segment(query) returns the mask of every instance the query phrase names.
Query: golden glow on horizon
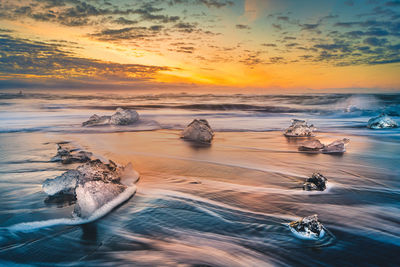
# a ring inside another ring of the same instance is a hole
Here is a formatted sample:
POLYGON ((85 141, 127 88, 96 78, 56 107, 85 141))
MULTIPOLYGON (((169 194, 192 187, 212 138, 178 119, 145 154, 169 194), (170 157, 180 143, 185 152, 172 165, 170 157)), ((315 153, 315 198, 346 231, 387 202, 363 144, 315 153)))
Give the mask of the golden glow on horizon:
MULTIPOLYGON (((164 41, 149 41, 145 39, 138 41, 128 39, 117 42, 96 39, 88 33, 100 32, 105 27, 116 29, 115 25, 105 25, 70 27, 59 24, 35 20, 29 17, 24 20, 0 21, 1 24, 14 31, 16 36, 36 41, 52 42, 52 40, 65 41, 69 52, 74 56, 82 58, 98 60, 106 63, 133 64, 169 68, 155 71, 146 78, 156 82, 176 84, 183 83, 232 87, 273 88, 311 89, 336 88, 398 88, 400 84, 398 77, 399 63, 376 65, 354 65, 343 67, 339 67, 323 62, 296 61, 305 53, 300 49, 286 55, 284 50, 274 49, 267 46, 261 47, 261 43, 275 40, 273 35, 277 33, 273 31, 263 37, 259 29, 255 30, 258 36, 250 39, 246 29, 235 31, 235 24, 227 24, 222 22, 218 29, 225 29, 224 34, 217 35, 196 40, 185 40, 180 33, 174 32, 168 33, 168 38, 164 41), (276 61, 276 63, 256 61, 257 57, 277 58, 285 56, 286 62, 276 61), (170 44, 175 41, 185 43, 181 47, 188 47, 186 52, 173 50, 170 44), (194 54, 190 49, 196 50, 194 54)), ((245 25, 255 22, 272 6, 270 1, 256 0, 246 0, 241 13, 238 19, 245 25)), ((29 74, 1 74, 2 79, 19 77, 28 79, 39 78, 53 78, 78 77, 82 74, 80 69, 70 68, 59 72, 55 71, 51 75, 29 74)), ((128 78, 137 78, 142 76, 128 70, 118 70, 115 75, 128 78)), ((85 78, 91 75, 95 78, 103 79, 101 71, 88 67, 85 73, 85 78)), ((310 41, 301 43, 305 47, 312 47, 313 43, 310 41)), ((303 37, 308 33, 300 32, 298 38, 303 37)), ((122 82, 115 79, 115 83, 122 82)), ((222 16, 230 16, 230 13, 222 16)))

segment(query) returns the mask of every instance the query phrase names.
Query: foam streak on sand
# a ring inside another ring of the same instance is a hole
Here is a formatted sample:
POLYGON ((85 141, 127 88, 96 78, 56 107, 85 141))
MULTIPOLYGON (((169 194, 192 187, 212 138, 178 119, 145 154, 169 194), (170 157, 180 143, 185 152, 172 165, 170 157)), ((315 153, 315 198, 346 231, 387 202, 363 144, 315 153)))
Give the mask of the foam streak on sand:
POLYGON ((127 187, 124 191, 115 198, 98 209, 89 217, 85 219, 82 219, 78 217, 70 218, 50 219, 52 220, 37 221, 20 223, 3 228, 12 232, 31 232, 42 228, 51 227, 59 225, 80 225, 89 223, 97 220, 101 218, 107 214, 115 208, 122 204, 131 198, 135 194, 136 190, 136 185, 132 185, 127 187))

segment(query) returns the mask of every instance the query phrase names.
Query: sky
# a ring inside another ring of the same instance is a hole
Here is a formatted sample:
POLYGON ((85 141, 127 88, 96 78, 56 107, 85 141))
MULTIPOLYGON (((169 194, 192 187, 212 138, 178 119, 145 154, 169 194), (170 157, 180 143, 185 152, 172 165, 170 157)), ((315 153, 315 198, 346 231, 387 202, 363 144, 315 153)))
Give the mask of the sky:
POLYGON ((400 90, 400 0, 188 0, 118 0, 0 0, 0 89, 14 88, 129 89, 147 89, 212 90, 257 91, 262 92, 277 91, 335 90, 339 91, 355 89, 374 91, 400 90))

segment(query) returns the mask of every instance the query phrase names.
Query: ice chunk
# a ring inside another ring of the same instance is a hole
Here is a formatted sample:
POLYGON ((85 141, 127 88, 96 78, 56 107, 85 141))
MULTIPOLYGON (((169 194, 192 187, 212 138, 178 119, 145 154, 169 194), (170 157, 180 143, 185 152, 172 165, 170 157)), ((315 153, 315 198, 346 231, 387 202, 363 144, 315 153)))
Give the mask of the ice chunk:
POLYGON ((139 120, 139 116, 137 112, 133 110, 124 109, 120 108, 117 108, 116 113, 111 116, 110 120, 110 124, 117 125, 128 125, 133 123, 139 120))
POLYGON ((110 160, 108 165, 99 160, 92 160, 80 166, 75 170, 70 170, 55 179, 47 179, 43 184, 43 188, 44 192, 50 195, 58 197, 63 193, 67 193, 75 196, 77 201, 74 210, 74 214, 79 217, 86 218, 90 217, 96 210, 105 205, 116 207, 115 201, 119 202, 127 200, 136 190, 134 183, 138 180, 139 174, 133 168, 131 162, 124 167, 119 166, 110 160), (117 197, 124 192, 119 201, 117 197), (128 189, 126 193, 124 191, 128 189))
POLYGON ((385 114, 381 114, 380 116, 372 118, 368 121, 368 123, 367 127, 371 129, 378 129, 393 128, 397 128, 398 126, 397 122, 385 114))
POLYGON ((325 231, 323 225, 318 221, 318 217, 316 214, 300 219, 300 220, 289 223, 289 227, 292 232, 298 237, 304 239, 314 239, 312 240, 318 239, 324 236, 325 231))
POLYGON ((90 181, 83 184, 78 185, 75 191, 76 195, 77 201, 74 208, 74 212, 77 216, 82 218, 86 218, 90 216, 98 209, 115 198, 125 190, 127 186, 121 184, 111 183, 105 183, 102 181, 90 181))
POLYGON ((44 192, 49 195, 64 194, 74 194, 74 192, 76 185, 82 174, 79 171, 75 170, 70 170, 53 179, 46 179, 43 184, 42 187, 44 192))
POLYGON ((318 151, 324 148, 324 145, 318 140, 309 140, 311 141, 307 141, 300 145, 298 149, 301 151, 318 151))
POLYGON ((322 153, 343 153, 346 151, 345 146, 347 144, 350 142, 350 139, 346 138, 342 138, 344 139, 339 140, 341 139, 336 140, 333 142, 327 145, 322 149, 322 153))
POLYGON ((292 120, 291 121, 292 125, 287 128, 284 133, 285 136, 290 137, 302 137, 313 136, 313 131, 317 130, 316 129, 313 125, 309 125, 303 120, 294 119, 292 120))
POLYGON ((72 146, 70 143, 66 142, 62 142, 57 144, 58 148, 57 150, 57 154, 52 158, 52 161, 59 161, 64 164, 68 164, 78 162, 86 162, 90 160, 92 155, 92 153, 90 152, 84 151, 72 146))
POLYGON ((93 212, 90 216, 82 218, 78 216, 74 212, 73 218, 65 218, 53 219, 41 221, 34 221, 18 223, 7 227, 8 230, 14 232, 28 232, 35 231, 42 228, 54 226, 59 225, 77 225, 86 224, 94 221, 104 216, 110 212, 115 208, 123 203, 133 196, 136 191, 136 186, 132 185, 127 187, 124 191, 108 202, 101 206, 93 212))
POLYGON ((110 122, 111 116, 99 116, 96 114, 94 114, 86 121, 82 123, 82 126, 91 126, 108 125, 110 122))
POLYGON ((81 179, 79 181, 80 185, 88 181, 94 181, 99 180, 105 182, 119 182, 123 169, 122 167, 117 166, 114 162, 110 160, 108 164, 104 164, 101 160, 97 159, 98 160, 93 160, 79 166, 77 169, 82 175, 81 179))
POLYGON ((327 178, 322 175, 323 174, 317 173, 313 173, 311 177, 306 179, 306 180, 303 186, 303 190, 310 191, 314 190, 323 191, 326 189, 327 178))
POLYGON ((208 120, 200 119, 195 119, 184 129, 181 135, 181 138, 193 141, 206 143, 210 143, 213 138, 214 134, 213 131, 207 121, 208 120))
POLYGON ((344 139, 339 139, 327 145, 322 144, 319 140, 306 141, 298 147, 299 152, 300 151, 310 151, 321 152, 326 154, 333 153, 343 153, 346 151, 345 147, 350 141, 350 139, 346 138, 342 138, 344 139))
POLYGON ((139 120, 139 116, 137 112, 135 110, 131 110, 119 108, 117 108, 116 112, 111 116, 99 116, 95 114, 90 117, 89 120, 82 123, 82 126, 92 126, 117 125, 128 125, 133 123, 139 120))
POLYGON ((122 178, 126 180, 126 184, 136 182, 139 176, 139 174, 133 169, 132 164, 129 164, 125 167, 118 166, 111 159, 108 164, 104 164, 102 161, 98 160, 92 160, 82 165, 78 166, 76 170, 70 170, 57 177, 54 179, 46 179, 42 186, 45 193, 49 195, 54 195, 60 193, 69 193, 74 194, 75 187, 79 184, 84 184, 89 181, 101 181, 107 183, 111 182, 118 183, 122 178))

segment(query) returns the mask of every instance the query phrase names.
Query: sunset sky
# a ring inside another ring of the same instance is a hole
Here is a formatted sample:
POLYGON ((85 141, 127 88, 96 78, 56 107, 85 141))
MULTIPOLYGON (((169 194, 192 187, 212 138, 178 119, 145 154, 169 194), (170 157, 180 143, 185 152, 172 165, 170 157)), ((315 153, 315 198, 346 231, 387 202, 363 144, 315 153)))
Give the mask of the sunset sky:
POLYGON ((319 1, 305 0, 174 0, 132 1, 94 0, 90 1, 70 0, 0 0, 0 88, 126 88, 220 88, 244 90, 249 89, 265 91, 282 88, 286 90, 366 88, 376 90, 399 90, 400 84, 400 1, 356 0, 319 1))

